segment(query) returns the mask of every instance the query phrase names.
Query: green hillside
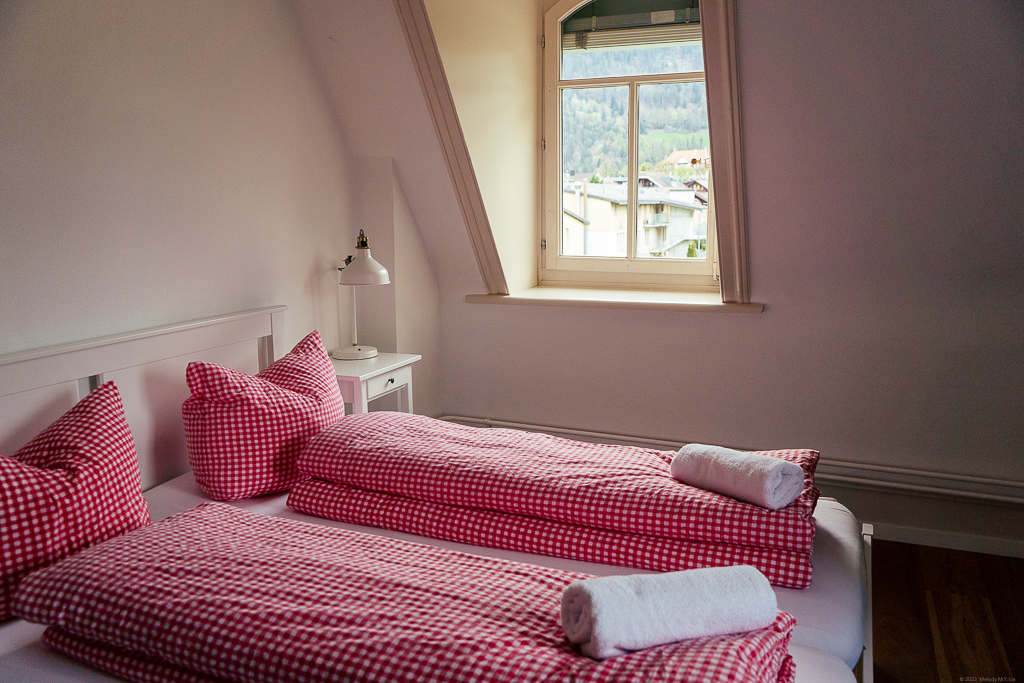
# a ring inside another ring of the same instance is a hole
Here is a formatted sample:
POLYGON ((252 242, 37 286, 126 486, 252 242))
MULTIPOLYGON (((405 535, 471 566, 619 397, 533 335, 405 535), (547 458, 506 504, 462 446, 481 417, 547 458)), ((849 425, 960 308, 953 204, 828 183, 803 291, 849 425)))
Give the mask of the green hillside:
POLYGON ((691 133, 682 133, 678 132, 661 130, 648 132, 646 136, 659 141, 671 150, 709 149, 709 132, 707 128, 691 133))
MULTIPOLYGON (((596 173, 602 177, 626 175, 628 148, 628 86, 584 87, 562 90, 562 168, 565 173, 596 173)), ((702 82, 641 84, 638 89, 639 162, 641 170, 652 170, 675 149, 708 149, 708 135, 706 91, 702 82)), ((694 46, 655 50, 629 50, 596 52, 585 56, 601 69, 594 73, 584 70, 583 76, 594 77, 600 73, 664 73, 666 54, 673 49, 679 52, 672 65, 692 62, 694 46)))

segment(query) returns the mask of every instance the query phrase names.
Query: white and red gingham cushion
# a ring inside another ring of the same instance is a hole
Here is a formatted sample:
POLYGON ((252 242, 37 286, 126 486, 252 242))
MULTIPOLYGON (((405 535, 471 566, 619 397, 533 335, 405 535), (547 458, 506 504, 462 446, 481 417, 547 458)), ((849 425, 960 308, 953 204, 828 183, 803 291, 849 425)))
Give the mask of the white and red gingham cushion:
POLYGON ((84 547, 150 523, 148 509, 142 496, 136 452, 117 388, 109 381, 90 394, 11 457, 0 456, 0 621, 10 617, 10 599, 19 582, 28 574, 84 547))
POLYGON ((534 517, 426 502, 314 479, 294 485, 287 499, 288 506, 301 512, 343 522, 393 530, 434 538, 470 544, 656 571, 672 571, 705 567, 748 565, 758 568, 773 585, 801 589, 811 585, 812 569, 809 553, 708 542, 694 542, 572 525, 534 517))
POLYGON ((52 626, 48 642, 135 681, 225 680, 264 683, 283 681, 385 681, 392 683, 459 681, 493 683, 569 680, 603 683, 791 682, 793 670, 787 650, 795 620, 783 611, 771 626, 746 633, 687 640, 596 662, 575 652, 558 623, 561 592, 570 582, 587 576, 247 512, 222 504, 208 503, 122 538, 112 540, 28 577, 19 589, 15 604, 19 616, 52 626), (182 678, 183 670, 209 678, 182 678))
POLYGON ((403 413, 374 412, 349 417, 314 438, 298 460, 299 469, 312 477, 368 490, 453 506, 478 508, 546 519, 569 524, 658 537, 731 544, 811 553, 814 531, 812 516, 818 493, 812 480, 819 453, 809 450, 763 451, 767 455, 800 464, 805 473, 805 489, 789 507, 774 511, 687 485, 672 478, 668 467, 674 452, 615 445, 586 443, 515 430, 475 428, 403 413))
POLYGON ((199 486, 212 498, 219 500, 236 500, 285 490, 306 477, 296 469, 296 459, 309 440, 344 416, 344 405, 334 370, 318 332, 313 331, 291 351, 255 376, 210 363, 194 362, 187 367, 186 378, 192 394, 183 404, 182 409, 189 460, 199 486))

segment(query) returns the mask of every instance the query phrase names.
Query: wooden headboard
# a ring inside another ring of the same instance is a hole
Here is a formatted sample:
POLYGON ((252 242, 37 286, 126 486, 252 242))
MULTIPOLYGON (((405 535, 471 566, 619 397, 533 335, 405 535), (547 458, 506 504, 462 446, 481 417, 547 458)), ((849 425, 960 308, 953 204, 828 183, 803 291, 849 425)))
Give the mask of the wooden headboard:
POLYGON ((285 306, 275 306, 103 337, 0 356, 0 454, 11 455, 100 384, 113 380, 120 391, 138 453, 143 489, 151 488, 188 470, 180 406, 190 393, 185 382, 185 369, 190 361, 204 360, 254 374, 274 360, 281 347, 280 339, 285 306))

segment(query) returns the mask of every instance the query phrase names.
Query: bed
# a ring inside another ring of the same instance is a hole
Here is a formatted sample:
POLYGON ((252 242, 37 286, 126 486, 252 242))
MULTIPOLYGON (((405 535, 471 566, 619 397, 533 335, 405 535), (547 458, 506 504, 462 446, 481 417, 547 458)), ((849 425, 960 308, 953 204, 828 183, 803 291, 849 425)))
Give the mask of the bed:
MULTIPOLYGON (((199 359, 254 373, 278 356, 283 308, 276 306, 0 358, 0 452, 8 454, 91 390, 112 379, 120 390, 137 449, 145 497, 154 520, 162 519, 208 501, 188 469, 181 423, 181 405, 189 393, 182 380, 188 362, 199 359)), ((789 650, 796 663, 797 681, 853 681, 851 669, 864 652, 865 670, 870 672, 869 616, 866 607, 866 576, 861 528, 849 511, 836 501, 821 499, 815 512, 814 581, 807 590, 776 588, 779 605, 798 619, 789 650)), ((16 620, 0 624, 0 681, 89 681, 116 680, 51 651, 41 641, 42 627, 16 620)), ((237 501, 231 505, 265 515, 295 519, 540 566, 597 575, 640 573, 626 568, 434 540, 403 533, 333 522, 298 513, 285 507, 285 493, 237 501)))

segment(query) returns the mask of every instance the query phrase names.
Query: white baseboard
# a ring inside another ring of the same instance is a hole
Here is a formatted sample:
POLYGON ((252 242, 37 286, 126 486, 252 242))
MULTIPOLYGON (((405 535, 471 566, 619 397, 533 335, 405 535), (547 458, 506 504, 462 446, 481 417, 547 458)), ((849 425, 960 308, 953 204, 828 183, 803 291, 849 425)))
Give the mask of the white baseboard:
POLYGON ((894 490, 926 496, 951 497, 1024 507, 1024 482, 988 478, 915 469, 854 463, 827 459, 822 459, 819 463, 816 477, 826 483, 879 490, 894 490))
POLYGON ((943 530, 915 528, 886 523, 874 522, 874 538, 883 540, 952 549, 978 553, 1024 558, 1024 541, 1011 539, 990 537, 943 530))

